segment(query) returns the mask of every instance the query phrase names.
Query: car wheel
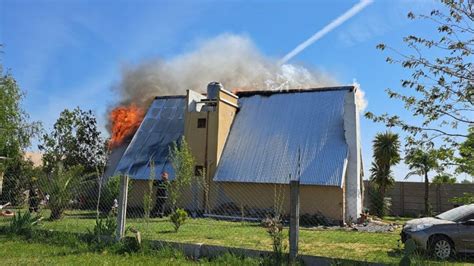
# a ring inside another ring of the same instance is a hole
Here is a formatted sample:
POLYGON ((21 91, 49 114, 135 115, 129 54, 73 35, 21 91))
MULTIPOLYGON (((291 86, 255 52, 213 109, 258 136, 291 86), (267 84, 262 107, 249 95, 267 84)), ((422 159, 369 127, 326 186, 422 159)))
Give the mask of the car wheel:
POLYGON ((432 241, 431 247, 431 251, 434 256, 439 259, 445 260, 452 256, 454 252, 454 248, 451 241, 447 237, 439 236, 432 241))

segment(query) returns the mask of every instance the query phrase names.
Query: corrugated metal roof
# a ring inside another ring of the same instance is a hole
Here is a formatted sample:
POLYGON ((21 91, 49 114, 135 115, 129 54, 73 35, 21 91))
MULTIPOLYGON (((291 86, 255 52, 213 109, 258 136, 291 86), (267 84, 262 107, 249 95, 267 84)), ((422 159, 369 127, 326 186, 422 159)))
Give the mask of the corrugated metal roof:
POLYGON ((290 174, 295 177, 298 161, 298 156, 301 156, 301 168, 300 183, 311 185, 342 186, 342 178, 348 153, 348 148, 345 140, 343 115, 344 109, 344 99, 349 90, 332 90, 328 91, 316 91, 281 94, 274 94, 267 96, 257 95, 241 98, 239 103, 241 107, 235 119, 213 180, 225 182, 280 183, 288 183, 290 174))
POLYGON ((154 161, 155 167, 155 178, 159 178, 162 171, 168 172, 170 177, 174 178, 174 170, 168 159, 169 150, 169 146, 173 141, 177 141, 180 137, 184 135, 184 120, 185 100, 184 96, 175 97, 157 97, 150 106, 144 119, 134 136, 130 144, 119 162, 115 172, 123 174, 128 174, 131 179, 148 179, 150 175, 150 159, 154 161))

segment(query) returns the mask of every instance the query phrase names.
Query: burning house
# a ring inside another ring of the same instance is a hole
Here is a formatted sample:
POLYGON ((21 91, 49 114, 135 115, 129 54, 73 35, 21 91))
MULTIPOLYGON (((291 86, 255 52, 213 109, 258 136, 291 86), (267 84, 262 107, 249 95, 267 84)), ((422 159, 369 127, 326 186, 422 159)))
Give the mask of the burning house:
MULTIPOLYGON (((300 188, 301 214, 320 213, 339 222, 357 218, 362 210, 362 167, 358 110, 355 93, 357 88, 353 86, 318 88, 305 90, 266 91, 245 91, 233 93, 226 90, 217 82, 208 85, 207 95, 190 90, 184 96, 161 96, 154 99, 140 124, 129 145, 115 156, 118 163, 109 167, 109 173, 127 174, 133 181, 128 201, 129 207, 143 207, 143 194, 148 188, 147 181, 151 175, 158 178, 162 172, 167 172, 172 180, 174 176, 173 168, 168 158, 170 144, 184 136, 189 145, 196 160, 196 173, 206 169, 203 182, 195 182, 185 194, 182 204, 188 210, 207 213, 219 213, 219 209, 232 206, 242 209, 242 215, 251 216, 258 210, 270 209, 274 204, 277 189, 289 195, 289 178, 300 178, 300 188), (150 167, 150 162, 154 162, 154 167, 150 167), (153 168, 156 173, 149 173, 153 168)), ((282 199, 283 212, 289 213, 289 196, 282 199)))

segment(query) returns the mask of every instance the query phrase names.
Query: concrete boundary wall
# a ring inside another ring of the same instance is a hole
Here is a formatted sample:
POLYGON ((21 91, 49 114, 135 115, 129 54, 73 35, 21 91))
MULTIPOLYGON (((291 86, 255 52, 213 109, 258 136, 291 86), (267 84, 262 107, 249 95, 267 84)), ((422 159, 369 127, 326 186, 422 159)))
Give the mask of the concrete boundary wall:
MULTIPOLYGON (((243 248, 227 247, 212 245, 208 245, 200 243, 195 244, 174 242, 154 240, 150 242, 153 247, 158 247, 167 246, 183 252, 188 257, 196 259, 203 258, 212 258, 228 253, 249 257, 257 258, 270 257, 273 253, 270 251, 256 250, 243 248)), ((307 255, 299 255, 298 259, 302 261, 304 265, 318 265, 325 266, 334 265, 336 261, 338 262, 347 263, 347 265, 355 265, 360 264, 372 266, 373 265, 385 265, 383 264, 340 259, 336 259, 307 255)))
MULTIPOLYGON (((393 188, 388 191, 386 197, 390 198, 392 203, 391 210, 391 215, 398 216, 418 216, 424 212, 424 182, 396 182, 393 187, 393 188)), ((432 208, 435 213, 440 213, 459 206, 449 201, 455 197, 459 197, 463 196, 463 193, 474 193, 474 184, 430 184, 429 199, 432 208)), ((365 207, 370 207, 370 198, 368 195, 368 189, 365 189, 365 207)), ((364 181, 366 186, 368 186, 368 181, 364 181)))
MULTIPOLYGON (((152 248, 169 247, 183 252, 186 257, 194 259, 205 258, 212 258, 229 253, 241 256, 256 258, 262 258, 271 256, 273 253, 270 251, 258 250, 243 248, 229 247, 213 245, 209 245, 201 243, 186 243, 158 240, 143 240, 143 242, 149 243, 152 248)), ((302 265, 317 265, 326 266, 335 265, 336 262, 345 265, 361 265, 376 266, 383 265, 385 264, 359 261, 344 259, 338 259, 323 257, 308 255, 299 255, 298 257, 304 264, 302 265)), ((39 232, 42 232, 48 235, 57 234, 57 233, 62 234, 73 235, 82 238, 86 237, 87 233, 67 232, 40 229, 39 232)), ((112 242, 115 240, 110 237, 104 236, 103 240, 112 242)), ((127 238, 132 238, 129 235, 127 238)))

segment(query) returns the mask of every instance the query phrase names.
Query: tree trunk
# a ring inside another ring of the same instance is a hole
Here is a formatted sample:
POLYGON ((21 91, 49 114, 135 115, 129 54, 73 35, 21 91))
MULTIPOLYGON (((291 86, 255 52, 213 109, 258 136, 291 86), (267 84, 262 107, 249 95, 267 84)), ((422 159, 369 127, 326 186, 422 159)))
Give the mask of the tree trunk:
POLYGON ((386 189, 384 185, 382 186, 380 186, 380 192, 379 190, 381 201, 382 201, 380 206, 381 206, 380 215, 381 217, 379 218, 383 218, 383 216, 387 215, 386 213, 386 208, 387 210, 385 203, 385 195, 386 189))
POLYGON ((424 174, 425 178, 425 194, 424 198, 425 208, 425 215, 428 216, 430 215, 430 211, 429 196, 429 184, 428 173, 426 170, 424 174))

